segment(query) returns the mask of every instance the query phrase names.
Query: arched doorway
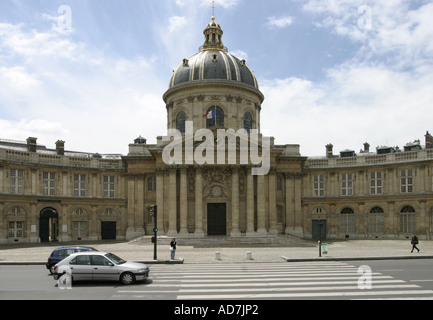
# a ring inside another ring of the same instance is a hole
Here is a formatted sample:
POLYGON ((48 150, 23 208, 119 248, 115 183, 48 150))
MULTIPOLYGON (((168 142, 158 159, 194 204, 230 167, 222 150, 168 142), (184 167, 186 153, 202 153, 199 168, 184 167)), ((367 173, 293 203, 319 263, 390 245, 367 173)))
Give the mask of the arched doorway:
POLYGON ((48 207, 43 209, 40 214, 39 227, 39 232, 40 242, 58 241, 58 213, 56 209, 48 207))

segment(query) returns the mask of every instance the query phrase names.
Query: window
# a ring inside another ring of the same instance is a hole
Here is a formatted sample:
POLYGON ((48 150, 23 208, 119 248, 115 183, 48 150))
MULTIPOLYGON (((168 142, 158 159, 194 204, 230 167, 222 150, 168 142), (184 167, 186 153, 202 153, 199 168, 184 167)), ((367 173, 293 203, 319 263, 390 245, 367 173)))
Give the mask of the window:
POLYGON ((340 232, 343 233, 354 233, 355 231, 355 218, 354 211, 350 208, 345 208, 341 210, 340 219, 340 232))
POLYGON ((406 170, 401 170, 401 193, 412 193, 413 191, 413 171, 412 169, 408 169, 406 170))
POLYGON ((22 238, 24 233, 23 230, 24 222, 20 221, 10 221, 8 224, 8 237, 11 238, 22 238))
POLYGON ((156 191, 156 177, 154 176, 152 176, 148 178, 148 191, 156 191))
POLYGON ((415 210, 414 208, 410 206, 406 206, 401 209, 400 214, 400 232, 403 233, 414 233, 416 230, 416 217, 415 210))
POLYGON ((24 170, 18 169, 11 169, 10 172, 10 193, 13 194, 20 194, 20 195, 24 194, 24 170))
POLYGON ((112 263, 107 259, 103 256, 99 256, 96 255, 92 256, 92 265, 109 266, 111 264, 112 266, 112 263))
POLYGON ((370 175, 370 194, 374 195, 378 194, 382 194, 382 172, 371 172, 370 175))
POLYGON ((250 113, 248 112, 247 111, 244 115, 244 129, 248 131, 246 132, 250 132, 252 129, 252 117, 250 113))
POLYGON ((88 225, 87 221, 74 221, 72 224, 72 234, 74 238, 78 238, 87 237, 88 225))
POLYGON ((72 259, 69 263, 69 264, 76 265, 91 265, 91 259, 89 255, 80 255, 72 259))
POLYGON ((314 181, 313 186, 314 196, 319 197, 323 197, 324 195, 324 175, 314 175, 314 181))
POLYGON ((382 208, 378 207, 375 207, 370 210, 369 225, 370 223, 370 232, 373 233, 384 233, 384 212, 382 208))
POLYGON ((353 195, 353 174, 349 173, 350 174, 342 174, 341 179, 342 177, 341 184, 341 192, 342 196, 349 196, 353 195))
POLYGON ((179 112, 176 118, 176 126, 177 130, 184 134, 186 130, 185 128, 186 116, 185 112, 181 111, 183 112, 179 112))
POLYGON ((77 197, 85 197, 86 195, 86 175, 84 174, 74 174, 74 196, 77 197))
POLYGON ((106 198, 114 198, 115 196, 115 177, 113 176, 104 176, 103 179, 103 197, 106 198))
POLYGON ((46 195, 53 196, 57 193, 55 193, 56 183, 56 173, 54 172, 43 172, 43 195, 46 195))
POLYGON ((214 107, 209 108, 207 112, 207 116, 206 127, 209 128, 216 126, 224 127, 224 112, 221 108, 217 106, 212 106, 214 107))

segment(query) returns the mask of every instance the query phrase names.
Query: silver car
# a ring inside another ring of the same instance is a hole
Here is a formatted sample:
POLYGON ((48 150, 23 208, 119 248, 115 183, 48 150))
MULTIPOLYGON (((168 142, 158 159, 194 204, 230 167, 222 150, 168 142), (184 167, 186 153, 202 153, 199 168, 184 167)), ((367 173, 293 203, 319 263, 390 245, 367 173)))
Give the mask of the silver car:
POLYGON ((139 281, 147 279, 149 274, 149 269, 147 265, 135 262, 128 262, 111 253, 103 252, 82 252, 78 253, 72 254, 55 265, 53 277, 57 281, 61 276, 63 281, 95 281, 100 280, 119 281, 126 285, 139 281))

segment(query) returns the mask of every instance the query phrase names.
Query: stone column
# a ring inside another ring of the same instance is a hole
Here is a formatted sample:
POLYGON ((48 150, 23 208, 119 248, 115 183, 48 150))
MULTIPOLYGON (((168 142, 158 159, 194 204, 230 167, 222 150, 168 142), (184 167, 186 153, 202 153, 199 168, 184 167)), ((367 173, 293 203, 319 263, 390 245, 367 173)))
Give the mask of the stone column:
POLYGON ((265 176, 263 175, 258 175, 257 178, 257 234, 261 236, 265 236, 267 235, 266 224, 266 212, 265 205, 266 201, 265 192, 265 176))
POLYGON ((177 168, 175 167, 169 167, 168 171, 169 171, 168 205, 169 213, 168 211, 169 220, 168 235, 172 236, 177 234, 177 216, 176 218, 177 212, 177 204, 176 206, 177 199, 176 184, 176 180, 177 168))
POLYGON ((231 198, 232 204, 232 208, 231 212, 232 218, 231 237, 240 237, 241 235, 239 227, 239 168, 236 166, 232 166, 232 200, 231 198))
POLYGON ((247 236, 251 236, 255 235, 254 224, 254 181, 253 176, 251 172, 251 167, 247 167, 246 178, 247 176, 247 228, 246 232, 247 236))
POLYGON ((194 235, 197 236, 202 237, 204 236, 203 225, 203 195, 202 174, 202 170, 200 167, 196 167, 195 170, 196 174, 195 191, 195 231, 194 235))
POLYGON ((187 226, 187 209, 188 211, 187 200, 188 202, 187 195, 188 188, 187 181, 187 171, 188 167, 186 166, 182 166, 180 170, 180 234, 185 235, 189 234, 188 233, 187 226))
POLYGON ((294 229, 294 218, 295 214, 294 209, 294 182, 291 178, 291 174, 286 172, 285 177, 285 228, 285 232, 286 234, 290 234, 294 229))
POLYGON ((269 190, 269 234, 276 235, 278 234, 277 225, 276 199, 276 173, 275 169, 271 169, 269 176, 268 186, 269 190))
POLYGON ((164 228, 163 222, 164 220, 164 170, 160 168, 156 170, 156 204, 158 209, 157 216, 157 224, 159 232, 160 233, 165 233, 164 228))

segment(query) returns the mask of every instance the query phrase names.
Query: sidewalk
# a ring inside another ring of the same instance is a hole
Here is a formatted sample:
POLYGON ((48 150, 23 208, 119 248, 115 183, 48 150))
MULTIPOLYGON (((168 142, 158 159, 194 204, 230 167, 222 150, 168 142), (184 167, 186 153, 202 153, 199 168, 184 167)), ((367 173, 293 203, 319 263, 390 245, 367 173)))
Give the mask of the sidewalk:
MULTIPOLYGON (((170 237, 158 237, 158 249, 157 253, 158 261, 153 261, 154 248, 149 237, 143 237, 129 242, 78 242, 73 245, 91 246, 101 251, 109 251, 127 260, 149 263, 239 263, 272 262, 278 263, 301 261, 365 260, 370 259, 433 259, 433 241, 423 240, 418 246, 421 252, 410 253, 411 247, 409 240, 363 240, 329 241, 328 254, 323 254, 319 259, 319 249, 316 241, 306 241, 298 239, 287 240, 285 236, 273 243, 261 243, 257 240, 253 245, 246 240, 240 243, 223 239, 202 240, 204 239, 177 238, 178 245, 176 255, 176 261, 169 261, 170 255, 169 245, 170 237)), ((45 244, 20 244, 0 245, 0 264, 45 264, 52 250, 58 247, 71 245, 70 243, 45 244)))

